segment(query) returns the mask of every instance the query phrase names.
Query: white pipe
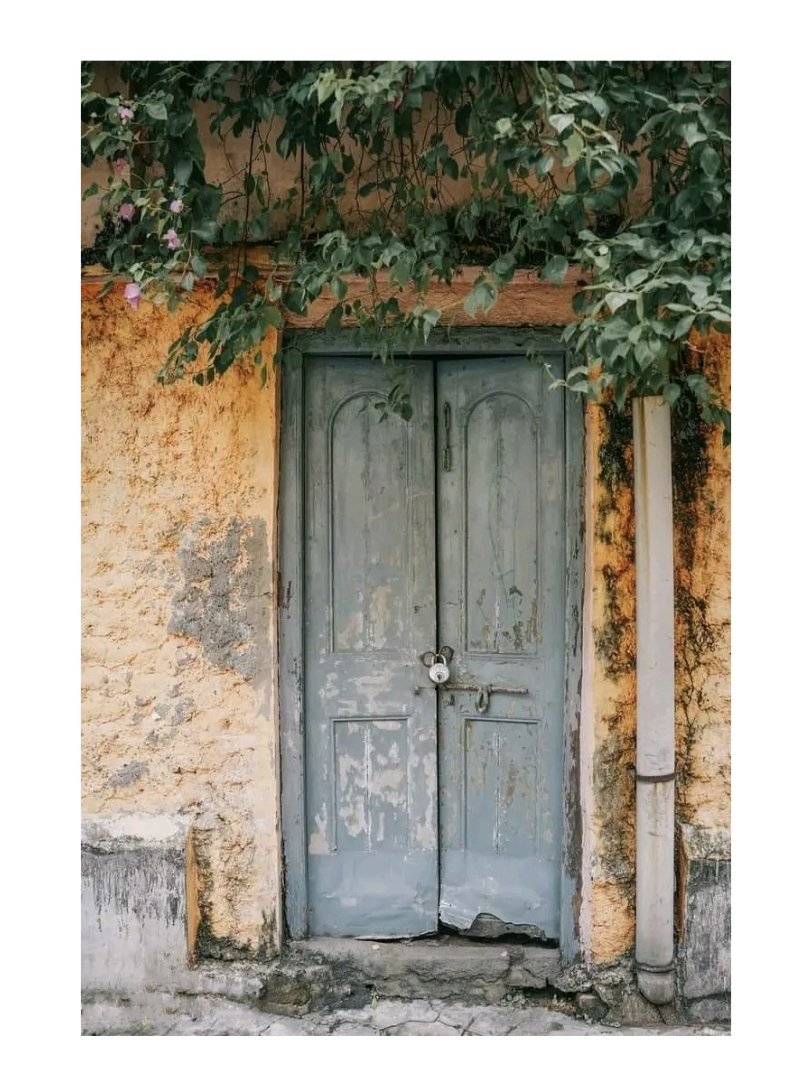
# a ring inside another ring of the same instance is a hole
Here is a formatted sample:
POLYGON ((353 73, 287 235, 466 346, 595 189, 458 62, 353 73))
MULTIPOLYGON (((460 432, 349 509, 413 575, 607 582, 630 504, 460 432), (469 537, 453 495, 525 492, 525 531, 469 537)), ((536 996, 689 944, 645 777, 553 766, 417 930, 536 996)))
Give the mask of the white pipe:
POLYGON ((674 901, 674 632, 673 543, 670 408, 660 396, 633 400, 636 546, 637 647, 636 920, 635 958, 639 988, 647 999, 657 1004, 671 1003, 675 993, 673 925, 674 901))

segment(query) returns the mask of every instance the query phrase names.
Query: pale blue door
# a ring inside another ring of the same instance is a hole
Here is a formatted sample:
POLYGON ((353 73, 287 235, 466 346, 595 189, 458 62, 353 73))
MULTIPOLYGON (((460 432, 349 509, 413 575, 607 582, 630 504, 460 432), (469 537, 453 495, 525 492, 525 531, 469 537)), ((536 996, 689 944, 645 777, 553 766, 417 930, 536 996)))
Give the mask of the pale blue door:
POLYGON ((305 390, 305 705, 309 932, 327 935, 411 936, 437 929, 438 879, 437 708, 434 692, 413 693, 424 672, 417 656, 434 640, 436 624, 433 379, 431 363, 412 363, 403 376, 409 384, 414 414, 410 423, 394 416, 380 423, 376 406, 390 390, 389 370, 372 361, 313 359, 307 362, 305 390))
POLYGON ((440 361, 436 396, 445 420, 440 434, 438 559, 440 644, 454 648, 451 682, 439 690, 440 860, 440 920, 457 928, 513 929, 557 939, 559 935, 563 732, 565 549, 564 465, 564 401, 561 391, 550 391, 544 369, 525 359, 440 361))
POLYGON ((412 420, 390 417, 379 424, 377 405, 389 391, 390 372, 378 363, 354 358, 312 358, 305 363, 305 733, 309 933, 401 938, 435 932, 440 924, 489 933, 521 927, 536 936, 559 937, 564 643, 564 402, 560 392, 549 392, 543 368, 522 358, 414 359, 401 375, 412 397, 412 420), (452 650, 449 680, 441 689, 431 683, 420 655, 446 645, 452 650))

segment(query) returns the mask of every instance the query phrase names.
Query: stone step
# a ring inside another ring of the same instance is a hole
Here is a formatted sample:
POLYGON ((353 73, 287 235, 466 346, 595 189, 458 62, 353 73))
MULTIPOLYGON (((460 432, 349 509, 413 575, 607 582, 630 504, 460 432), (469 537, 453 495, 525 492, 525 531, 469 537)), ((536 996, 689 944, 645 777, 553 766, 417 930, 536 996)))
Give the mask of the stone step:
POLYGON ((542 990, 561 970, 559 950, 555 948, 498 942, 472 942, 451 937, 405 941, 376 941, 353 939, 315 937, 290 944, 287 951, 289 958, 329 965, 338 970, 343 982, 371 986, 379 993, 400 996, 424 996, 491 1001, 501 1000, 511 990, 542 990))

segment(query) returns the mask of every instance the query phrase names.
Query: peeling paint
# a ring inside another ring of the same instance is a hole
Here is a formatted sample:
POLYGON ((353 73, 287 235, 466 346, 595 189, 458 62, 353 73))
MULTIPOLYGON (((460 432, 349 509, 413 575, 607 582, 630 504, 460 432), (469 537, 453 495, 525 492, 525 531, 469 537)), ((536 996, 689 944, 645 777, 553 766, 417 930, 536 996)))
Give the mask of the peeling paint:
MULTIPOLYGON (((134 836, 154 818, 179 816, 195 824, 200 902, 204 924, 198 939, 202 955, 210 942, 227 940, 248 952, 266 948, 267 925, 278 925, 279 883, 274 730, 271 532, 266 523, 275 520, 276 400, 274 377, 262 392, 252 370, 236 369, 225 380, 202 390, 189 382, 162 389, 154 379, 170 343, 190 321, 213 309, 217 301, 201 287, 177 315, 145 304, 133 313, 115 293, 99 301, 91 289, 84 289, 82 319, 82 588, 82 804, 85 815, 123 816, 134 836), (182 636, 167 631, 173 618, 182 636)), ((272 354, 272 334, 264 354, 272 354)))
POLYGON ((115 787, 123 787, 133 783, 142 778, 148 774, 148 766, 144 763, 139 761, 123 764, 110 779, 110 786, 115 787))

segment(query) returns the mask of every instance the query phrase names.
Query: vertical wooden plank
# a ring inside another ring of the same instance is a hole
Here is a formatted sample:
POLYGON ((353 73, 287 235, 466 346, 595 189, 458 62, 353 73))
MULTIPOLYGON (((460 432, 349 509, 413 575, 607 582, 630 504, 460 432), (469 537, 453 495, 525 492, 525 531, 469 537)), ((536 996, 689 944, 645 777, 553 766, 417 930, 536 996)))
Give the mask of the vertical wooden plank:
POLYGON ((382 401, 389 373, 368 358, 325 357, 308 363, 305 382, 306 404, 305 516, 306 530, 305 607, 306 844, 310 932, 328 935, 416 935, 437 929, 438 877, 437 802, 435 795, 436 705, 434 692, 421 690, 427 676, 417 654, 433 646, 435 635, 433 387, 431 364, 412 363, 403 370, 411 386, 413 416, 410 424, 394 416, 379 424, 376 404, 382 401))
MULTIPOLYGON (((561 898, 560 949, 563 963, 572 964, 581 958, 579 916, 582 882, 583 839, 580 799, 581 775, 580 742, 584 590, 584 409, 581 395, 565 392, 565 505, 566 527, 565 658, 564 786, 564 811, 561 898)), ((567 357, 563 365, 568 369, 573 359, 567 357)))
POLYGON ((507 924, 531 927, 536 936, 558 938, 562 827, 562 794, 564 659, 564 542, 563 397, 549 390, 542 368, 504 349, 501 355, 438 365, 438 410, 448 401, 454 418, 455 466, 439 472, 440 641, 455 648, 453 681, 471 689, 441 692, 441 919, 464 930, 484 913, 507 924), (475 687, 491 686, 490 699, 478 705, 475 687), (445 628, 461 626, 459 641, 445 628))
POLYGON ((305 741, 303 709, 303 558, 304 546, 303 523, 303 464, 305 451, 303 433, 303 374, 301 365, 284 364, 281 374, 281 446, 279 531, 280 565, 278 601, 280 678, 279 687, 281 746, 281 805, 286 929, 292 939, 303 938, 307 932, 306 828, 305 815, 305 741))

